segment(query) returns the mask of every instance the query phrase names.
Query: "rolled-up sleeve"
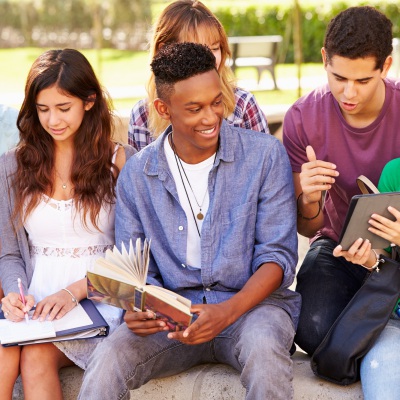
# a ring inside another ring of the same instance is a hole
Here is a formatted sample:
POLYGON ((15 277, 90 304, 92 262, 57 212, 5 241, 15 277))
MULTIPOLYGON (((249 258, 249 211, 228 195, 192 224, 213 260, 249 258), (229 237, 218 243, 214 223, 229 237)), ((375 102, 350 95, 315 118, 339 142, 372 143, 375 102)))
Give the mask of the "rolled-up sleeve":
POLYGON ((257 211, 254 255, 252 263, 253 272, 264 263, 269 262, 277 263, 283 269, 284 275, 281 287, 289 287, 293 282, 295 275, 295 270, 298 259, 297 252, 296 208, 291 168, 287 154, 281 143, 277 141, 265 159, 263 167, 263 181, 260 190, 257 211))

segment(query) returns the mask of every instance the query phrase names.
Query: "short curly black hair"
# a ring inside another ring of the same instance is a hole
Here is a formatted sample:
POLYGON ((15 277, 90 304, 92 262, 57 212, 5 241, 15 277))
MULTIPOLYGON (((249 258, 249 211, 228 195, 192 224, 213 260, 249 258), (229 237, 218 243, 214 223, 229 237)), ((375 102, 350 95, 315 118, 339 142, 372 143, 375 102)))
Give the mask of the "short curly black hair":
POLYGON ((333 18, 328 25, 324 42, 324 46, 327 57, 327 62, 330 63, 332 57, 336 55, 354 60, 358 58, 372 57, 376 57, 376 69, 382 70, 385 60, 392 52, 392 23, 384 14, 373 7, 369 6, 359 6, 346 9, 333 18))
POLYGON ((182 43, 175 43, 166 45, 161 48, 154 57, 150 65, 155 77, 155 83, 157 92, 157 96, 163 100, 168 100, 174 89, 174 85, 178 82, 212 70, 216 71, 216 61, 215 57, 209 48, 203 44, 184 42, 182 43))

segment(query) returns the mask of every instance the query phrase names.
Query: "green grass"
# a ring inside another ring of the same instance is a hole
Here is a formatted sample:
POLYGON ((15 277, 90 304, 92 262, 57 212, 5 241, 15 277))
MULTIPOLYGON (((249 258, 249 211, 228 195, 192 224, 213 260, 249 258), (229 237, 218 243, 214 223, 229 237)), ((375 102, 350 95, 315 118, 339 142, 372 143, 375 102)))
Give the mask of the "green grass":
MULTIPOLYGON (((136 101, 143 97, 143 89, 149 73, 149 61, 147 52, 139 52, 105 49, 100 54, 94 50, 86 50, 82 51, 89 60, 103 85, 112 92, 114 88, 124 92, 121 96, 114 97, 114 105, 117 110, 122 110, 130 109, 136 101), (142 88, 139 93, 134 93, 134 87, 142 88), (132 94, 128 91, 132 86, 132 94)), ((22 97, 26 78, 33 61, 46 49, 36 48, 16 48, 14 49, 0 49, 0 84, 2 100, 7 99, 7 93, 19 93, 22 97)), ((260 90, 252 89, 257 99, 260 104, 292 104, 298 97, 298 91, 295 87, 289 90, 260 90)), ((278 64, 276 71, 277 79, 293 78, 297 76, 297 70, 294 64, 278 64)), ((322 64, 304 64, 302 68, 302 76, 315 76, 323 74, 322 64)), ((254 68, 239 68, 237 72, 238 80, 243 81, 250 81, 255 83, 256 73, 254 68)), ((269 72, 264 72, 263 79, 269 79, 269 72)), ((10 106, 19 107, 19 104, 8 102, 10 106)), ((302 94, 307 91, 303 89, 302 94)))

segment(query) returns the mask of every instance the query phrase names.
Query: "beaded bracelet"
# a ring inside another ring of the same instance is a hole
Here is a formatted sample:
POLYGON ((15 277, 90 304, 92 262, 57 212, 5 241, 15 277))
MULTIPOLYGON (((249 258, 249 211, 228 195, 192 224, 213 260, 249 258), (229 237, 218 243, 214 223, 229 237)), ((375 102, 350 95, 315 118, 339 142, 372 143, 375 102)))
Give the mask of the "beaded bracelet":
POLYGON ((374 253, 376 257, 376 261, 375 264, 370 267, 368 267, 362 264, 360 265, 370 271, 372 271, 378 268, 380 261, 379 257, 377 253, 373 248, 372 250, 374 253))
POLYGON ((63 290, 70 294, 72 302, 77 306, 78 304, 78 300, 76 298, 69 289, 65 288, 61 289, 63 290))
POLYGON ((300 198, 303 194, 303 192, 302 192, 298 195, 297 200, 297 215, 301 217, 302 219, 307 220, 311 220, 316 219, 319 215, 321 211, 321 201, 322 200, 318 201, 319 208, 317 214, 314 216, 309 218, 309 217, 304 217, 300 211, 299 205, 298 203, 300 198))

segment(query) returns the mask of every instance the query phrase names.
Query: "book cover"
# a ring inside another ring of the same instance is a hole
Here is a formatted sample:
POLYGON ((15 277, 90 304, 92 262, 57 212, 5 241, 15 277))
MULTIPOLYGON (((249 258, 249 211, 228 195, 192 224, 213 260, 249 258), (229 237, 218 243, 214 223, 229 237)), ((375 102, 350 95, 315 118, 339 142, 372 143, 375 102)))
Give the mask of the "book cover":
POLYGON ((393 215, 388 211, 388 207, 392 206, 400 211, 400 192, 390 192, 388 193, 362 194, 353 196, 350 203, 339 239, 339 244, 341 244, 344 250, 348 250, 357 238, 367 239, 371 242, 372 248, 377 249, 387 248, 391 245, 389 241, 374 234, 367 229, 371 226, 368 221, 373 213, 378 214, 391 220, 395 219, 393 215))
POLYGON ((150 241, 144 240, 143 248, 139 237, 134 248, 131 240, 128 251, 122 243, 121 252, 114 246, 113 250, 107 250, 104 258, 100 257, 96 260, 92 270, 87 273, 87 297, 92 300, 112 305, 130 311, 153 311, 156 317, 165 321, 170 331, 178 331, 183 330, 191 324, 193 316, 190 311, 191 301, 163 287, 146 284, 150 252, 150 241))

